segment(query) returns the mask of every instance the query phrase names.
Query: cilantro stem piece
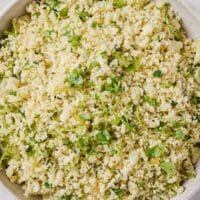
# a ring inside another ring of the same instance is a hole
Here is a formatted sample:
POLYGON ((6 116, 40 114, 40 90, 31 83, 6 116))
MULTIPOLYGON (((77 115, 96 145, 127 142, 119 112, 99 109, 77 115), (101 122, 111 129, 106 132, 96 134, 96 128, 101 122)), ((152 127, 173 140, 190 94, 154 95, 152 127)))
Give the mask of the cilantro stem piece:
POLYGON ((19 34, 19 27, 20 29, 19 24, 17 20, 18 19, 13 19, 12 22, 12 29, 9 31, 5 31, 3 32, 7 35, 11 35, 15 37, 19 34))
POLYGON ((143 123, 142 122, 142 120, 140 115, 139 106, 138 105, 136 106, 135 115, 136 119, 139 124, 143 123))
POLYGON ((3 152, 1 156, 0 157, 0 170, 2 166, 2 162, 3 164, 4 160, 6 160, 6 159, 9 154, 9 152, 8 148, 4 148, 6 149, 3 149, 3 152))
POLYGON ((122 116, 121 120, 122 122, 128 130, 134 133, 135 131, 135 129, 129 120, 129 119, 124 116, 122 116))
POLYGON ((148 104, 152 106, 156 106, 158 104, 155 99, 152 98, 148 96, 145 96, 144 99, 144 101, 148 103, 148 104))

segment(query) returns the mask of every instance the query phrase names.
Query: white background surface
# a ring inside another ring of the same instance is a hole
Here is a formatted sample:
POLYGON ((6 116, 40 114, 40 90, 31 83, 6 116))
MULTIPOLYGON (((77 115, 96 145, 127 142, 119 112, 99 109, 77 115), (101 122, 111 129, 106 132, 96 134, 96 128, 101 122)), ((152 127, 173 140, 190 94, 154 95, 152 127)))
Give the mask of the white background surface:
MULTIPOLYGON (((184 4, 192 11, 193 15, 194 14, 200 18, 200 0, 178 0, 185 3, 184 4)), ((16 200, 16 198, 12 195, 6 191, 5 187, 3 186, 1 182, 0 183, 0 200, 16 200)), ((11 4, 17 0, 0 0, 0 16, 6 11, 10 4, 11 4)), ((200 191, 196 196, 189 200, 199 200, 200 200, 200 191)), ((19 0, 22 1, 24 0, 19 0)), ((0 25, 1 27, 1 23, 0 25)), ((185 198, 184 200, 186 200, 185 198)), ((190 199, 186 199, 188 200, 190 199)))

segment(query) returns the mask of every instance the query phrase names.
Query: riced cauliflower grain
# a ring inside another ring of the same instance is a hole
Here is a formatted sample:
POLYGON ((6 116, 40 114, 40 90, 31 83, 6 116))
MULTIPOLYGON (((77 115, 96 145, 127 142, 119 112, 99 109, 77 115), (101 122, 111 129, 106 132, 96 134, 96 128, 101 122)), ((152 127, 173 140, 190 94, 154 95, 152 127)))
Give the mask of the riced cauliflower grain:
POLYGON ((180 23, 180 19, 174 13, 169 4, 162 4, 153 0, 67 0, 35 0, 27 8, 27 15, 13 20, 13 25, 11 31, 4 31, 8 35, 0 41, 0 164, 6 169, 6 173, 11 181, 22 185, 26 196, 41 195, 44 200, 112 200, 117 199, 134 200, 168 200, 184 191, 183 182, 195 176, 195 164, 199 157, 200 129, 200 42, 188 39, 180 23))

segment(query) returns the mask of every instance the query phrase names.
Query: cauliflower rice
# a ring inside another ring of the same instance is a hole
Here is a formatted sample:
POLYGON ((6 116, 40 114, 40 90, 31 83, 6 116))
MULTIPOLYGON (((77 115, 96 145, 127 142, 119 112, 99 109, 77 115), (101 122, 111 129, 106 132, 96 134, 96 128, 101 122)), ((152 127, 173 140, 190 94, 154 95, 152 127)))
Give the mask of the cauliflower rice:
POLYGON ((54 200, 112 200, 116 199, 133 200, 165 200, 184 192, 183 182, 195 176, 195 164, 199 156, 200 128, 200 43, 187 38, 178 18, 168 5, 149 0, 46 0, 32 2, 27 8, 27 14, 19 19, 13 19, 13 30, 4 32, 9 35, 0 41, 0 142, 1 156, 0 163, 5 167, 7 175, 11 181, 22 185, 26 195, 41 195, 43 199, 54 200))

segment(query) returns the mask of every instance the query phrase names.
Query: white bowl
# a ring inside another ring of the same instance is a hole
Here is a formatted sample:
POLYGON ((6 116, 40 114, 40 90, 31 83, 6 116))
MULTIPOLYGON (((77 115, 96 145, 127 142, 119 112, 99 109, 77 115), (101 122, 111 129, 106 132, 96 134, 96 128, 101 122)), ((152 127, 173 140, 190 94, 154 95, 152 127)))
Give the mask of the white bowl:
MULTIPOLYGON (((183 24, 188 36, 189 37, 195 39, 200 39, 200 0, 162 0, 170 3, 174 9, 182 18, 183 24), (193 12, 196 11, 196 15, 195 12, 193 12)), ((17 17, 21 15, 25 12, 25 6, 33 0, 0 0, 0 32, 9 27, 10 22, 13 17, 17 17)), ((23 191, 19 185, 13 184, 9 181, 3 170, 0 174, 0 200, 39 200, 40 198, 35 197, 27 198, 23 195, 23 191)), ((186 182, 185 185, 186 189, 184 193, 177 197, 173 198, 173 200, 200 200, 200 162, 199 162, 196 169, 197 173, 197 177, 186 182)))

